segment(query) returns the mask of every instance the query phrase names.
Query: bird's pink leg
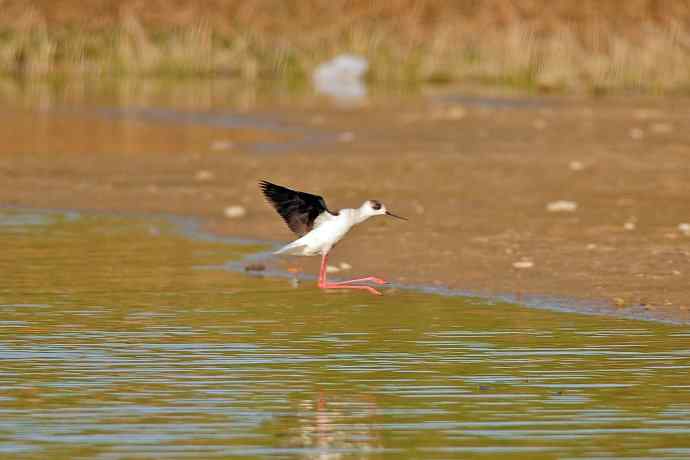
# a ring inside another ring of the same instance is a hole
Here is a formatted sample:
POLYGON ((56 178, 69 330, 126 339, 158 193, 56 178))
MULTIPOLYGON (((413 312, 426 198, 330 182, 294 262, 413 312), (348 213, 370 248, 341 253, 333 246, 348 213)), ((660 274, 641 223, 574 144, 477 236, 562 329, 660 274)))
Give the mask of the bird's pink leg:
MULTIPOLYGON (((327 264, 328 254, 323 254, 322 261, 319 274, 318 287, 322 289, 349 289, 366 290, 373 294, 378 295, 382 295, 381 293, 372 287, 368 286, 352 286, 345 284, 347 282, 335 283, 328 283, 326 274, 327 270, 327 264)), ((362 281, 360 280, 352 280, 349 282, 358 281, 362 281)))
POLYGON ((384 280, 376 277, 370 277, 372 276, 368 277, 349 280, 332 283, 335 284, 340 285, 353 283, 364 282, 370 281, 377 284, 382 285, 387 283, 388 282, 384 280))
POLYGON ((318 285, 322 289, 327 283, 326 279, 327 265, 328 254, 327 253, 322 256, 322 261, 319 274, 318 285))
POLYGON ((381 295, 383 294, 371 286, 359 285, 347 285, 331 284, 327 284, 319 287, 323 289, 349 289, 362 290, 366 290, 375 295, 381 295))

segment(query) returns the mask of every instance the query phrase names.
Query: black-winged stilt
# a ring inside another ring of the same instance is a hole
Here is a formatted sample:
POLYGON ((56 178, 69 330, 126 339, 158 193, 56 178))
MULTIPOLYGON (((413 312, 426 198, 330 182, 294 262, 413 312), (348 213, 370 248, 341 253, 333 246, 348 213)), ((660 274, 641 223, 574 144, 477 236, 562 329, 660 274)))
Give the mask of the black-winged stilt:
POLYGON ((289 228, 301 238, 296 240, 275 252, 277 254, 284 254, 304 256, 322 255, 322 259, 318 282, 318 287, 322 289, 354 289, 365 290, 377 295, 382 294, 371 286, 351 284, 356 283, 371 282, 381 285, 387 282, 377 277, 368 277, 333 283, 328 281, 326 276, 328 255, 333 246, 355 225, 363 222, 372 216, 385 215, 405 220, 407 219, 389 212, 383 204, 375 200, 367 200, 357 209, 345 209, 335 212, 328 209, 324 200, 321 196, 293 190, 263 180, 259 184, 266 198, 286 222, 289 228))

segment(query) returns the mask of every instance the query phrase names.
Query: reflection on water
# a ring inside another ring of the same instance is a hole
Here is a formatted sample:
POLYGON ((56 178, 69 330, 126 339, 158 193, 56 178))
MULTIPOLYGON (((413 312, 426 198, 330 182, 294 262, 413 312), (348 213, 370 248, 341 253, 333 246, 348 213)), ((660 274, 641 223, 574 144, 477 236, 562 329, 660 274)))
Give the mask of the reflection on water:
MULTIPOLYGON (((385 137, 378 132, 362 132, 357 136, 325 121, 330 118, 337 118, 339 112, 360 108, 360 104, 349 103, 344 105, 314 93, 307 87, 293 86, 272 82, 268 84, 249 84, 226 79, 192 80, 139 79, 67 80, 52 83, 37 81, 24 82, 11 80, 0 81, 0 116, 5 115, 13 123, 5 125, 4 142, 0 146, 0 153, 25 154, 39 152, 79 154, 121 154, 181 153, 188 157, 194 157, 205 151, 226 155, 241 153, 262 154, 321 152, 333 147, 370 137, 385 142, 395 136, 385 129, 385 137)), ((485 94, 455 93, 419 98, 419 87, 376 87, 375 96, 367 99, 366 107, 386 108, 385 118, 391 118, 391 110, 397 116, 397 106, 408 104, 415 108, 411 118, 425 116, 418 111, 429 102, 439 106, 440 114, 446 105, 464 105, 490 109, 511 108, 539 109, 547 105, 544 101, 525 96, 493 97, 485 94)), ((429 135, 431 140, 445 139, 441 132, 429 135)), ((394 148, 396 152, 405 141, 397 139, 394 148)))
POLYGON ((170 223, 59 213, 36 214, 5 210, 0 212, 0 233, 4 244, 0 259, 0 455, 4 458, 313 458, 317 459, 396 458, 687 458, 690 454, 690 329, 683 327, 539 311, 467 299, 392 292, 382 298, 352 293, 323 294, 307 284, 296 290, 283 280, 262 279, 199 268, 222 263, 257 249, 183 237, 170 223))
POLYGON ((339 134, 294 116, 278 116, 275 112, 280 107, 287 107, 292 115, 299 111, 299 106, 309 104, 313 99, 300 90, 273 85, 269 86, 250 85, 224 80, 197 81, 123 80, 98 81, 67 80, 61 86, 32 81, 24 87, 12 81, 0 82, 0 102, 18 126, 8 131, 7 148, 10 152, 53 151, 66 143, 68 152, 97 152, 104 148, 109 152, 145 152, 196 151, 202 146, 216 152, 277 153, 300 150, 306 147, 337 144, 339 134), (217 137, 209 146, 201 142, 203 135, 217 137), (162 129, 163 142, 150 143, 162 129), (142 137, 149 140, 149 145, 142 145, 142 137), (272 110, 263 110, 268 100, 272 110), (83 132, 90 132, 92 136, 83 136, 83 132), (170 132, 170 125, 177 129, 170 132))

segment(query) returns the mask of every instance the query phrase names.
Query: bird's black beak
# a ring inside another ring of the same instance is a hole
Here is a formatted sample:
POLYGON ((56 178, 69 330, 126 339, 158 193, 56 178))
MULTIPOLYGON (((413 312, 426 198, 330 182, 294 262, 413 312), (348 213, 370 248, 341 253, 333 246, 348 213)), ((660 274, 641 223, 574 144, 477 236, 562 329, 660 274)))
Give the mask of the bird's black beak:
POLYGON ((393 213, 386 211, 385 214, 392 217, 403 220, 408 220, 407 218, 393 214, 393 213))

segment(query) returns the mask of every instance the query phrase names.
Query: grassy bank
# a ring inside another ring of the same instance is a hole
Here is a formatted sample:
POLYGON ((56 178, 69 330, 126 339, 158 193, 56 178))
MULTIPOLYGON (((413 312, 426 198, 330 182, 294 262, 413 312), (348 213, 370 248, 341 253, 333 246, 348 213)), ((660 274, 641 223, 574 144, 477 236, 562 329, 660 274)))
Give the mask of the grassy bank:
POLYGON ((132 0, 103 0, 87 2, 76 0, 0 0, 0 74, 30 78, 53 78, 57 75, 200 76, 229 76, 247 79, 272 78, 305 79, 319 62, 342 52, 363 53, 371 62, 371 80, 389 82, 444 82, 471 81, 552 90, 596 91, 633 90, 652 92, 684 92, 690 89, 690 2, 642 0, 528 0, 510 3, 499 0, 472 1, 412 0, 371 1, 357 0, 258 0, 250 2, 239 0, 162 0, 147 2, 132 0))

